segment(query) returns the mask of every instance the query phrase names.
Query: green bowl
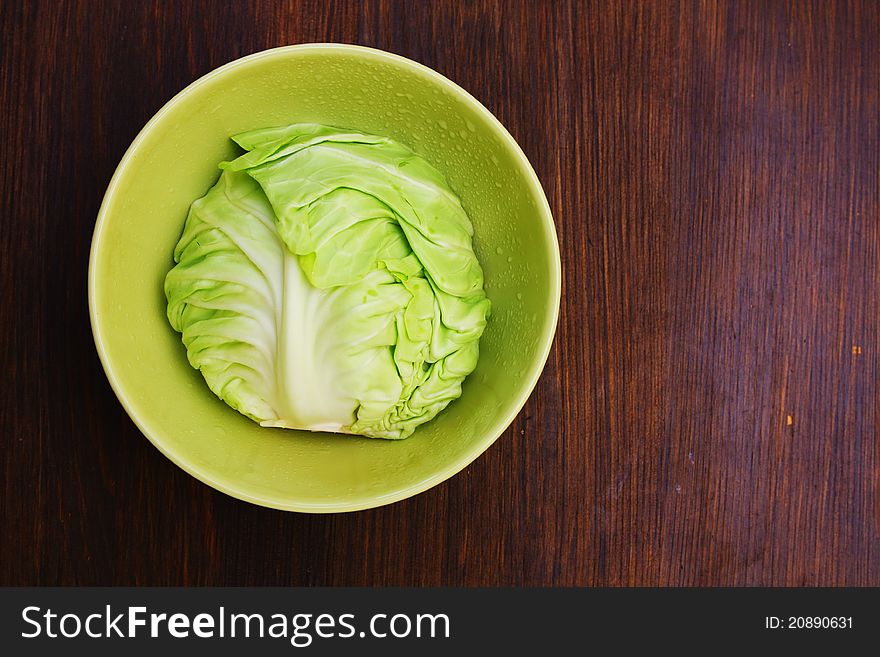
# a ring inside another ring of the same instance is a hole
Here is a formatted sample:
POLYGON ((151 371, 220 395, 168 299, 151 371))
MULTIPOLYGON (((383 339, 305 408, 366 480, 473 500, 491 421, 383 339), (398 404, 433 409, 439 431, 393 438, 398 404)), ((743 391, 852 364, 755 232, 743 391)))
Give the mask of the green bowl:
POLYGON ((97 349, 112 387, 131 418, 160 451, 191 475, 227 494, 259 505, 300 512, 337 512, 363 509, 391 503, 422 492, 455 474, 484 452, 516 417, 539 378, 553 340, 560 298, 560 258, 552 217, 542 186, 522 151, 498 120, 472 96, 438 73, 404 58, 368 48, 334 44, 307 44, 264 51, 230 63, 197 80, 169 101, 137 136, 116 170, 101 206, 91 248, 89 279, 90 316, 97 349), (482 265, 493 312, 482 340, 479 366, 464 384, 462 396, 407 440, 394 441, 258 427, 212 395, 200 374, 189 366, 181 339, 166 322, 163 283, 190 204, 216 182, 218 162, 236 154, 229 136, 250 129, 296 122, 317 122, 389 136, 409 146, 443 172, 474 222, 476 251, 482 265))

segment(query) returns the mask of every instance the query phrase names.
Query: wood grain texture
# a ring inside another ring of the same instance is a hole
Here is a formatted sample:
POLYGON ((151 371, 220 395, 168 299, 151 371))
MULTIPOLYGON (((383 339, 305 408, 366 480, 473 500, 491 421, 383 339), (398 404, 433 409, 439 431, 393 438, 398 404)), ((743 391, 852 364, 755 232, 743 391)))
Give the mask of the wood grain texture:
POLYGON ((11 1, 0 3, 0 127, 4 143, 0 169, 0 342, 1 584, 382 585, 880 585, 880 447, 877 436, 880 268, 880 6, 875 2, 183 2, 11 1), (555 213, 566 282, 557 341, 542 379, 519 418, 488 452, 458 476, 426 493, 386 508, 337 516, 290 515, 241 503, 200 484, 162 457, 127 418, 105 379, 92 343, 87 311, 86 274, 91 233, 104 189, 128 144, 152 114, 178 90, 217 66, 263 48, 309 41, 340 41, 382 48, 421 61, 467 88, 506 124, 536 168, 555 213))

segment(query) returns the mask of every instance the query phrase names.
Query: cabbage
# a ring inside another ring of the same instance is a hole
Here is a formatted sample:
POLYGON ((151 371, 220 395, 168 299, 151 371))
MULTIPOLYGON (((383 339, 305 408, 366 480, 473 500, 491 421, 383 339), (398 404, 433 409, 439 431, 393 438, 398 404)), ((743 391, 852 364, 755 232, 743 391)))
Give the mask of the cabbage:
POLYGON ((232 138, 247 152, 231 162, 220 163, 221 177, 207 194, 192 204, 165 283, 168 321, 182 336, 190 364, 200 370, 211 390, 233 408, 264 426, 350 433, 390 439, 406 438, 460 395, 462 382, 475 368, 490 306, 483 289, 483 274, 472 247, 473 228, 460 202, 436 169, 401 145, 389 139, 310 123, 245 132, 232 138))

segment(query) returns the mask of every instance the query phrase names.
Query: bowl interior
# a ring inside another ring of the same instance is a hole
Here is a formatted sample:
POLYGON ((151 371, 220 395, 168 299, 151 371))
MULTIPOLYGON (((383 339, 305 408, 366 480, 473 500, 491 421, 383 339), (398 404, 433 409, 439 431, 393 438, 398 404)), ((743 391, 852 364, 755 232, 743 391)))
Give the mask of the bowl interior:
POLYGON ((540 185, 515 143, 486 109, 443 77, 407 60, 370 49, 314 44, 267 51, 223 67, 186 88, 151 121, 129 150, 108 190, 94 236, 90 276, 90 301, 95 339, 111 384, 135 422, 166 455, 193 475, 234 496, 268 506, 301 511, 341 511, 377 506, 420 492, 457 472, 484 451, 512 420, 525 401, 543 367, 555 328, 559 294, 559 260, 552 220, 540 185), (466 381, 461 398, 404 442, 260 428, 211 394, 200 374, 188 365, 183 344, 166 320, 163 282, 190 203, 205 193, 218 177, 217 163, 237 153, 228 136, 245 130, 295 122, 317 122, 394 137, 420 154, 444 173, 475 224, 475 249, 484 269, 493 313, 482 341, 479 367, 466 381))

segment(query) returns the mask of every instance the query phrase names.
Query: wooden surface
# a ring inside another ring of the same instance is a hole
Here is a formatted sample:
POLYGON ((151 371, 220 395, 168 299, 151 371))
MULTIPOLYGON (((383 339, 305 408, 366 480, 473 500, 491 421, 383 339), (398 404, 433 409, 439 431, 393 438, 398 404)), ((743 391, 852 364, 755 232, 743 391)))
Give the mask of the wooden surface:
POLYGON ((0 128, 2 132, 0 248, 0 391, 2 489, 0 584, 507 585, 880 585, 880 446, 878 442, 880 147, 880 5, 876 2, 484 2, 10 2, 0 3, 0 128), (92 343, 87 311, 86 274, 91 233, 104 189, 128 144, 153 113, 186 84, 229 60, 272 46, 311 41, 360 43, 396 52, 432 67, 468 89, 506 124, 534 165, 552 205, 562 249, 565 285, 557 342, 536 391, 514 424, 483 457, 455 478, 414 499, 368 512, 325 517, 281 513, 238 502, 190 478, 161 455, 129 421, 105 379, 92 343))

